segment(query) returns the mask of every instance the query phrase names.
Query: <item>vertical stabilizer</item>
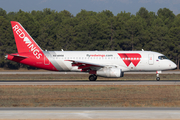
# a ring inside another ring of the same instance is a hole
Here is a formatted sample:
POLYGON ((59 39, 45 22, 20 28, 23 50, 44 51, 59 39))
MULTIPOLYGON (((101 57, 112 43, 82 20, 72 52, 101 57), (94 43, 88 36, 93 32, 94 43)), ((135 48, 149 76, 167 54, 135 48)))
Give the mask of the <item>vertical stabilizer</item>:
POLYGON ((38 45, 28 33, 19 22, 13 21, 11 21, 12 28, 16 44, 18 52, 19 53, 28 52, 32 52, 33 54, 37 54, 41 51, 43 50, 38 46, 38 45))

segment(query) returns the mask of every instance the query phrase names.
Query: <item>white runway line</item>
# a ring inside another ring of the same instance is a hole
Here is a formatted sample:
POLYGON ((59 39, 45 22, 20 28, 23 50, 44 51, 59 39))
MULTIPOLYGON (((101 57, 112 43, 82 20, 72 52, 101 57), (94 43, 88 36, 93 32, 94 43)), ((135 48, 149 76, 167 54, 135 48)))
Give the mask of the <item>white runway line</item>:
POLYGON ((6 110, 4 111, 0 111, 0 119, 66 119, 106 119, 115 119, 119 118, 124 119, 180 119, 180 110, 22 110, 10 110, 6 111, 6 110))

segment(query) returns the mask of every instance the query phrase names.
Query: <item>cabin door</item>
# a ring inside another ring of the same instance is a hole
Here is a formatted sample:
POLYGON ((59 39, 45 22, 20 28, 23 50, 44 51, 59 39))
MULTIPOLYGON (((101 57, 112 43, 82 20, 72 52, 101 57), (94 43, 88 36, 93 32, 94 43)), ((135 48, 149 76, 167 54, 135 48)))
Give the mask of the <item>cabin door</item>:
POLYGON ((48 61, 49 55, 44 55, 44 63, 45 65, 49 65, 50 63, 49 59, 48 61))
POLYGON ((149 65, 153 65, 154 63, 154 55, 153 54, 149 54, 148 61, 149 65))

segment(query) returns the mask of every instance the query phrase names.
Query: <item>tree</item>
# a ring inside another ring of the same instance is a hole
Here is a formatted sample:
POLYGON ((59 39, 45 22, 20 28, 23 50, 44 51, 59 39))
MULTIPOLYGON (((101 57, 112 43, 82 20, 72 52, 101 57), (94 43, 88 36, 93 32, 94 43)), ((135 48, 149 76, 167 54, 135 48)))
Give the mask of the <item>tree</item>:
POLYGON ((0 16, 4 16, 2 17, 6 18, 6 11, 1 8, 0 9, 0 16))
POLYGON ((124 44, 123 46, 125 50, 136 50, 142 48, 141 44, 139 43, 141 43, 139 37, 140 36, 144 26, 143 25, 145 24, 142 18, 134 16, 133 14, 130 19, 125 22, 125 28, 124 26, 125 30, 124 39, 124 44))
POLYGON ((171 40, 172 41, 168 43, 170 50, 170 56, 171 58, 175 58, 175 61, 177 65, 177 66, 179 70, 180 62, 180 16, 177 16, 172 24, 172 26, 170 30, 169 31, 169 35, 171 40))
POLYGON ((147 29, 149 26, 150 28, 152 24, 155 19, 157 18, 154 12, 147 12, 149 11, 145 9, 147 8, 141 7, 140 9, 136 14, 136 16, 139 16, 145 20, 147 24, 147 29))
POLYGON ((165 8, 161 9, 163 8, 160 8, 157 13, 158 17, 162 19, 166 26, 167 25, 169 29, 171 27, 171 23, 174 21, 175 17, 175 14, 174 16, 173 11, 168 10, 170 9, 165 8))
POLYGON ((2 16, 0 16, 0 34, 1 32, 0 37, 0 67, 10 68, 12 69, 16 69, 20 67, 19 64, 18 64, 14 62, 5 60, 4 57, 7 53, 15 53, 16 51, 16 45, 14 39, 13 41, 13 36, 10 24, 8 20, 2 16))

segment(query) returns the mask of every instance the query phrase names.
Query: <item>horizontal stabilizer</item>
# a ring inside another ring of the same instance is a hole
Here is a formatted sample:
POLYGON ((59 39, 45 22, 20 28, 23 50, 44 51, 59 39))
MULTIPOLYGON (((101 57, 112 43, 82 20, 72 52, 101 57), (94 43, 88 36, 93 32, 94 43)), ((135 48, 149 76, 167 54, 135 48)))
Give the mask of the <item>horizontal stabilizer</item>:
POLYGON ((23 56, 17 55, 10 55, 13 56, 23 58, 29 58, 27 56, 23 56))

